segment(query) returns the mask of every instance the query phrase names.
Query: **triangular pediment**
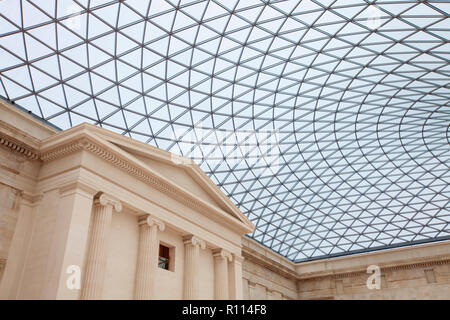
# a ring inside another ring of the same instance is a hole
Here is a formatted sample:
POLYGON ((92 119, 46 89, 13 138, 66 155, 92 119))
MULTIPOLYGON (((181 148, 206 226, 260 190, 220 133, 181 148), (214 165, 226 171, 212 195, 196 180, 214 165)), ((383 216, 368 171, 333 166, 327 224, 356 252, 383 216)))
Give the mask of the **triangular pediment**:
POLYGON ((93 140, 102 148, 119 156, 133 165, 154 177, 172 190, 174 194, 179 194, 190 199, 201 206, 209 215, 228 216, 227 220, 232 220, 247 232, 251 232, 255 227, 236 206, 230 200, 192 160, 178 156, 166 151, 93 125, 85 123, 60 133, 47 140, 45 150, 49 151, 57 146, 63 146, 66 140, 75 140, 77 136, 93 140))
POLYGON ((215 206, 223 210, 227 210, 223 204, 212 197, 204 187, 197 183, 189 173, 189 168, 184 167, 162 161, 147 154, 140 154, 126 147, 118 145, 118 147, 122 149, 141 161, 146 164, 168 180, 175 184, 188 190, 196 196, 207 202, 211 205, 215 206))

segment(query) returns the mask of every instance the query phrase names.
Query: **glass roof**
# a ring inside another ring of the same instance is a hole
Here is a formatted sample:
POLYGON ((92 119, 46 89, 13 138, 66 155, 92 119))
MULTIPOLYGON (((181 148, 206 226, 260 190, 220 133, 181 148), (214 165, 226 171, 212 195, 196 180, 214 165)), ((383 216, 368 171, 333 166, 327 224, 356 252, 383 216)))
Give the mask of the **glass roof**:
POLYGON ((94 0, 24 1, 2 0, 0 4, 0 95, 64 130, 86 121, 194 160, 256 226, 252 238, 293 261, 301 261, 450 238, 450 80, 450 3, 446 1, 410 1, 316 0, 288 1, 236 0, 218 1, 138 0, 116 1, 94 0))

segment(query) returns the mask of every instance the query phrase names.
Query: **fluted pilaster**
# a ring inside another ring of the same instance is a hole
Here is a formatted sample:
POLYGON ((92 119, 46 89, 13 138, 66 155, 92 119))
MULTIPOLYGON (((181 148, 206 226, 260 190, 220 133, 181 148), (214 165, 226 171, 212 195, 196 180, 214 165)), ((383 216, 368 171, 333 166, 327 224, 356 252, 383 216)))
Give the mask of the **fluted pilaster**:
POLYGON ((232 254, 232 261, 228 263, 229 285, 229 299, 235 300, 239 300, 243 299, 242 275, 242 263, 244 259, 241 255, 232 254))
POLYGON ((214 288, 215 296, 214 298, 217 300, 225 300, 229 299, 228 274, 228 261, 232 261, 232 257, 231 253, 223 249, 214 249, 213 252, 214 262, 215 284, 214 288))
POLYGON ((140 300, 148 300, 154 298, 154 290, 155 274, 158 263, 158 251, 159 247, 158 242, 158 230, 164 231, 165 227, 164 223, 155 217, 149 215, 145 215, 139 218, 139 245, 137 263, 135 289, 135 299, 140 300))
POLYGON ((190 300, 199 299, 199 275, 198 271, 200 248, 205 250, 206 246, 206 242, 202 240, 197 237, 191 235, 183 238, 184 242, 185 255, 184 276, 184 282, 183 299, 190 300))
POLYGON ((81 299, 89 300, 94 299, 101 299, 104 282, 107 258, 108 244, 111 227, 111 223, 113 208, 116 212, 120 212, 123 208, 119 200, 105 194, 101 194, 98 198, 94 200, 94 209, 90 234, 89 246, 83 280, 83 285, 81 299))

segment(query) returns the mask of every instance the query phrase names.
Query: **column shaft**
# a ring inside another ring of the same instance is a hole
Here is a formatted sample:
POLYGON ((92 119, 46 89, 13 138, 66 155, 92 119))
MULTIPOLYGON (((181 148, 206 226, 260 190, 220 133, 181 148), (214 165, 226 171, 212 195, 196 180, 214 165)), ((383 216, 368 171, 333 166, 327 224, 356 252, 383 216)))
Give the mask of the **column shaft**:
POLYGON ((183 298, 186 300, 192 300, 199 299, 199 279, 198 266, 199 262, 200 248, 205 249, 206 245, 204 241, 196 237, 192 236, 184 237, 185 252, 184 271, 184 281, 183 298))
POLYGON ((242 281, 243 283, 242 270, 242 265, 243 257, 239 256, 233 254, 233 260, 228 264, 229 282, 229 298, 233 300, 243 300, 243 288, 242 281))
POLYGON ((215 283, 215 300, 224 300, 229 299, 228 276, 228 263, 227 259, 231 259, 231 254, 222 249, 218 249, 213 251, 214 261, 215 283))
POLYGON ((158 235, 158 229, 162 231, 164 230, 164 224, 160 221, 150 216, 145 216, 138 221, 140 225, 139 244, 136 273, 135 294, 135 299, 140 300, 147 300, 155 298, 154 293, 155 274, 158 263, 159 248, 158 235))
POLYGON ((114 206, 117 212, 121 212, 121 204, 117 200, 113 200, 104 194, 102 194, 95 202, 95 206, 93 214, 89 246, 83 280, 83 285, 81 299, 86 300, 96 299, 101 299, 105 275, 107 259, 108 243, 111 229, 112 211, 114 206))

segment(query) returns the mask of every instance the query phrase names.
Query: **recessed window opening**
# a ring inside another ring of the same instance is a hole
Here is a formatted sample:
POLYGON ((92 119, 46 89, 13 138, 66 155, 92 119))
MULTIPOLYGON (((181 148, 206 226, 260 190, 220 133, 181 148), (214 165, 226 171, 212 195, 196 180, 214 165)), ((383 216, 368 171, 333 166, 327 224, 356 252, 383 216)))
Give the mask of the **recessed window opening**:
POLYGON ((158 267, 169 271, 173 271, 173 267, 174 263, 173 258, 174 247, 170 247, 164 244, 160 244, 159 247, 159 252, 158 267))

